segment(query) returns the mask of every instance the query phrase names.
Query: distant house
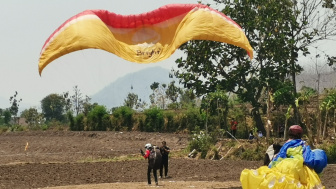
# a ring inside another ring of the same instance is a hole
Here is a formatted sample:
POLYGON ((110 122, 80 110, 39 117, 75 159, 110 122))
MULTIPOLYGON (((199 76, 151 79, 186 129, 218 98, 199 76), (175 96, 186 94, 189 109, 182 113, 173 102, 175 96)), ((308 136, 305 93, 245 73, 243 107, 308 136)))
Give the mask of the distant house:
POLYGON ((20 118, 22 117, 18 118, 15 118, 20 120, 17 121, 16 119, 15 121, 13 116, 12 119, 10 122, 10 124, 13 124, 11 125, 16 124, 17 124, 21 126, 28 126, 28 123, 26 122, 26 118, 20 118))
POLYGON ((22 126, 28 126, 28 123, 26 122, 26 118, 19 118, 18 124, 22 126))

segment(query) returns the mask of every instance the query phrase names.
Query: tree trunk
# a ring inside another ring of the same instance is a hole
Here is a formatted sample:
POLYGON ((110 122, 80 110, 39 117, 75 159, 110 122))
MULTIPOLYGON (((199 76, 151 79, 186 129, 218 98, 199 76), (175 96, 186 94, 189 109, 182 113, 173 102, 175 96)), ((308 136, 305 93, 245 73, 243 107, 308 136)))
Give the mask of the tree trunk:
POLYGON ((271 96, 270 91, 268 86, 268 91, 267 106, 267 114, 266 129, 266 141, 267 139, 267 142, 270 137, 270 128, 271 130, 270 126, 271 127, 270 121, 270 117, 271 103, 270 98, 271 96))
POLYGON ((325 139, 326 137, 326 130, 327 128, 326 127, 328 119, 328 114, 329 110, 327 109, 326 108, 326 112, 325 119, 323 129, 322 139, 325 139))
POLYGON ((261 131, 263 132, 261 133, 265 133, 265 129, 262 121, 261 116, 258 110, 254 110, 257 108, 253 108, 252 112, 252 116, 256 124, 257 129, 261 131))
POLYGON ((205 125, 206 131, 206 135, 208 135, 208 106, 206 109, 206 116, 205 125))
MULTIPOLYGON (((292 49, 291 56, 291 61, 290 59, 292 70, 291 75, 292 77, 293 87, 293 91, 295 98, 297 95, 296 80, 295 63, 295 59, 297 56, 296 57, 294 53, 292 49)), ((298 124, 300 124, 300 114, 296 105, 294 101, 292 105, 293 106, 294 114, 295 123, 298 124)))
POLYGON ((312 115, 310 114, 309 114, 307 105, 304 105, 304 111, 305 109, 304 116, 305 118, 306 116, 306 124, 304 126, 306 127, 307 131, 308 138, 309 140, 309 146, 310 144, 311 148, 314 148, 314 143, 312 129, 311 119, 312 115))
POLYGON ((288 123, 288 119, 286 118, 285 122, 284 133, 284 140, 288 139, 287 138, 287 129, 288 125, 287 127, 288 123))
POLYGON ((336 111, 334 110, 333 124, 334 128, 334 134, 336 134, 336 111))

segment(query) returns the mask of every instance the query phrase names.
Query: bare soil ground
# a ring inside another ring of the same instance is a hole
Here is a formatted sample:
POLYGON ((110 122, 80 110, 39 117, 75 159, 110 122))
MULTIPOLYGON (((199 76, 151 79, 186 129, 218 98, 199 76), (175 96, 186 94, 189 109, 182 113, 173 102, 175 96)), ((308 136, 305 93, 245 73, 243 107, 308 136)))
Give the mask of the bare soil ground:
MULTIPOLYGON (((146 182, 147 161, 139 158, 139 149, 144 147, 145 143, 160 144, 164 139, 172 150, 172 154, 187 147, 188 135, 180 134, 156 133, 128 132, 80 132, 58 131, 30 131, 28 132, 10 132, 0 134, 0 188, 7 189, 45 188, 64 189, 88 189, 123 188, 127 189, 134 188, 149 188, 146 182), (113 159, 128 159, 120 161, 105 161, 113 159)), ((241 171, 245 168, 258 168, 263 162, 224 160, 199 160, 184 157, 180 158, 171 158, 169 162, 169 174, 171 178, 159 180, 159 188, 237 188, 242 188, 239 179, 241 171)), ((322 183, 328 188, 336 188, 336 166, 329 164, 321 175, 322 183)))

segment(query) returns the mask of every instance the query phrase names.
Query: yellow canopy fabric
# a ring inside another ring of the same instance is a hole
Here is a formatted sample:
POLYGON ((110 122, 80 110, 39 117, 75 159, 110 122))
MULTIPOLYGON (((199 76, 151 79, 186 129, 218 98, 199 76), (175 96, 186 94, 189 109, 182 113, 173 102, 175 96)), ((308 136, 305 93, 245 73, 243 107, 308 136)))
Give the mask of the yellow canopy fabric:
POLYGON ((48 38, 43 47, 41 52, 38 66, 40 75, 45 67, 51 62, 59 57, 75 51, 92 48, 95 49, 101 49, 115 54, 120 57, 132 62, 141 63, 151 63, 161 61, 169 57, 181 45, 190 40, 211 40, 231 44, 245 49, 250 57, 253 58, 253 50, 247 38, 239 25, 222 13, 201 4, 170 4, 162 7, 151 12, 135 15, 130 15, 124 16, 109 12, 105 10, 88 10, 76 15, 68 20, 63 24, 48 38))
MULTIPOLYGON (((278 158, 270 164, 271 168, 263 166, 255 170, 253 169, 244 169, 241 174, 240 179, 243 189, 323 189, 325 188, 322 184, 320 179, 316 172, 311 168, 307 167, 304 163, 303 150, 302 146, 291 147, 284 149, 285 144, 280 151, 285 150, 288 158, 278 158)), ((291 141, 294 143, 297 141, 291 141)))

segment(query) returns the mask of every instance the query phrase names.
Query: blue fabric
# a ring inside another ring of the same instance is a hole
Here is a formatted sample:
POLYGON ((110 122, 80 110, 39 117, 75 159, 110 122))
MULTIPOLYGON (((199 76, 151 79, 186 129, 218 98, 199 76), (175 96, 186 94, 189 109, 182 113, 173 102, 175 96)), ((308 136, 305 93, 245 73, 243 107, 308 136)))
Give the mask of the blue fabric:
POLYGON ((280 158, 287 158, 287 152, 288 148, 291 148, 296 147, 301 145, 304 146, 305 142, 299 139, 295 140, 292 140, 285 143, 280 150, 277 156, 273 161, 277 161, 279 157, 280 158))
MULTIPOLYGON (((272 162, 276 162, 280 158, 293 158, 291 157, 287 157, 287 150, 290 148, 299 147, 297 146, 302 146, 302 155, 304 160, 304 164, 311 168, 315 170, 316 173, 321 173, 323 169, 327 166, 327 158, 326 154, 323 150, 319 149, 311 150, 310 146, 306 144, 306 142, 300 139, 295 139, 297 140, 293 140, 286 142, 280 150, 279 154, 277 156, 272 162)), ((274 164, 275 163, 272 163, 268 166, 271 168, 274 164)))
POLYGON ((316 173, 321 173, 323 170, 327 165, 327 156, 325 152, 323 150, 319 149, 316 149, 312 151, 314 155, 314 169, 316 173))

